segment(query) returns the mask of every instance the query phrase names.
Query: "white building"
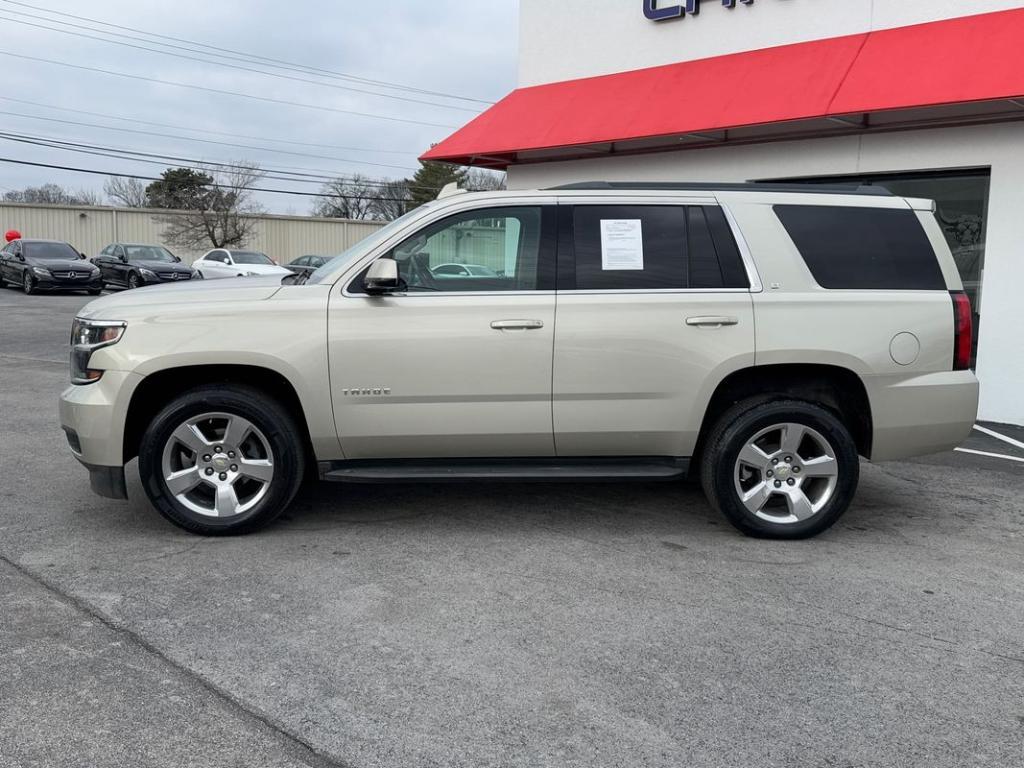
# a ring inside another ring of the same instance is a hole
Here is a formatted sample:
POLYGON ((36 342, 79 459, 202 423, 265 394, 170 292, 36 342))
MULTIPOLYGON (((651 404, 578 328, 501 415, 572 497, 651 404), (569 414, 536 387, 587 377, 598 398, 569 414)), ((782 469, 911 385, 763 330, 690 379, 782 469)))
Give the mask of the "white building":
POLYGON ((901 195, 933 198, 975 309, 982 419, 1024 425, 1024 4, 1000 0, 561 0, 521 0, 521 44, 518 89, 423 157, 507 170, 512 188, 544 187, 582 180, 758 181, 763 180, 836 181, 880 184, 901 195))

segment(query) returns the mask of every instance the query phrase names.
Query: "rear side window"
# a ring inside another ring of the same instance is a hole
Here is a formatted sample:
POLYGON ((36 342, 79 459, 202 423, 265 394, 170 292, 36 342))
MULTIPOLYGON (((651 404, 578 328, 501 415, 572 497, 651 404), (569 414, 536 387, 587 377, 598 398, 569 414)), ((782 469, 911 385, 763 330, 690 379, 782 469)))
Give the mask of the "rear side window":
POLYGON ((732 233, 720 208, 716 206, 581 206, 575 208, 573 214, 573 244, 575 255, 574 285, 560 285, 562 289, 593 290, 648 290, 748 288, 749 284, 732 233))
POLYGON ((946 290, 946 285, 933 249, 916 215, 910 210, 830 206, 776 205, 774 211, 790 236, 818 284, 827 289, 926 290, 946 290))

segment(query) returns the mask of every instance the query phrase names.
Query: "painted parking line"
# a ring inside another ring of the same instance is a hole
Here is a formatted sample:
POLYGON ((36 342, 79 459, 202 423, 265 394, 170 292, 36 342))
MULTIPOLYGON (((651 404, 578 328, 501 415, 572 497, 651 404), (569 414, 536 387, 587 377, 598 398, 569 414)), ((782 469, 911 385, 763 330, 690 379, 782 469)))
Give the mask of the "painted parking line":
POLYGON ((1024 463, 1024 458, 1002 454, 958 447, 953 450, 958 452, 1008 460, 1016 462, 1024 463))
POLYGON ((1024 449, 1024 442, 1022 442, 1001 434, 995 431, 975 424, 974 429, 985 434, 1021 449, 1024 449))

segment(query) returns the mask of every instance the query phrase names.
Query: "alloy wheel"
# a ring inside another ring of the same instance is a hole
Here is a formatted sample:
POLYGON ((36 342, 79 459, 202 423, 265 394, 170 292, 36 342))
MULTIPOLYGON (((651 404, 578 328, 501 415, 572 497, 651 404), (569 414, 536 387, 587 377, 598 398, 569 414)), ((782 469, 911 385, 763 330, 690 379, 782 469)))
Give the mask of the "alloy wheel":
POLYGON ((763 520, 774 523, 791 524, 805 521, 820 512, 832 498, 838 485, 839 466, 834 448, 821 433, 803 424, 788 422, 773 425, 758 432, 743 445, 735 462, 734 485, 740 501, 750 513, 763 520))
POLYGON ((268 439, 251 421, 235 414, 213 412, 191 417, 176 428, 165 443, 162 455, 161 469, 164 482, 170 494, 182 505, 193 512, 206 517, 227 518, 239 516, 251 510, 267 495, 275 474, 274 459, 268 439))

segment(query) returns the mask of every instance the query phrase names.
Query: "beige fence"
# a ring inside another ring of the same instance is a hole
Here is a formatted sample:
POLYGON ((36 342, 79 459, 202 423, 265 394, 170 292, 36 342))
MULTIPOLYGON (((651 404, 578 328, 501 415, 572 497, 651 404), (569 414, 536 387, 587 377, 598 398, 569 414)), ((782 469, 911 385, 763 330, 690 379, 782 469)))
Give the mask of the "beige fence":
MULTIPOLYGON (((0 233, 15 228, 26 238, 39 238, 66 241, 91 258, 110 243, 119 242, 163 244, 164 223, 156 218, 183 214, 173 211, 101 207, 0 203, 0 233)), ((384 223, 307 217, 266 215, 257 217, 256 235, 244 247, 264 252, 281 264, 305 254, 336 255, 380 228, 384 223)), ((206 250, 191 252, 173 246, 168 247, 189 264, 206 250)))

